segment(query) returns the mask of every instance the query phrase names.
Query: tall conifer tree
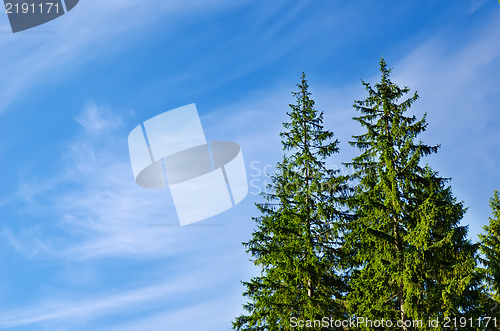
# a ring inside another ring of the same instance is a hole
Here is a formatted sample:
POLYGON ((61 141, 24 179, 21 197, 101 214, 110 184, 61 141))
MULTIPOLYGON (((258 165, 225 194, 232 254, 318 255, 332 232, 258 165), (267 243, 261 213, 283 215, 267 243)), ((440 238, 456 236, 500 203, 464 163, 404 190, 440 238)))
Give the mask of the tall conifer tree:
MULTIPOLYGON (((426 116, 417 121, 417 117, 406 114, 418 97, 417 92, 404 100, 400 100, 411 91, 408 87, 400 88, 390 80, 390 70, 382 58, 380 62, 381 80, 375 86, 362 82, 368 92, 368 97, 362 101, 355 101, 354 107, 361 115, 353 118, 367 130, 365 134, 354 136, 351 144, 360 149, 360 154, 349 164, 354 170, 353 178, 358 184, 351 205, 358 218, 351 224, 346 246, 355 251, 348 304, 351 315, 374 320, 389 319, 393 321, 423 320, 423 327, 403 326, 402 330, 439 330, 426 325, 430 319, 458 316, 468 316, 474 309, 471 299, 476 294, 475 269, 476 247, 467 238, 468 228, 459 224, 466 210, 452 195, 451 188, 446 186, 447 179, 442 178, 428 166, 422 164, 422 158, 437 151, 439 146, 430 146, 416 140, 417 136, 427 129, 426 116)), ((373 326, 361 329, 374 330, 373 326)))
MULTIPOLYGON (((298 92, 292 92, 296 100, 296 104, 290 104, 289 121, 283 124, 285 131, 281 134, 283 147, 286 152, 281 162, 277 164, 277 170, 268 188, 270 193, 262 194, 267 202, 256 204, 262 215, 254 219, 258 225, 250 241, 244 244, 254 259, 254 263, 261 268, 261 275, 243 283, 247 287, 244 295, 251 300, 244 307, 249 314, 239 316, 233 324, 234 330, 291 330, 294 325, 293 318, 305 321, 329 317, 344 318, 340 300, 345 289, 342 277, 336 272, 335 268, 341 258, 339 251, 341 237, 339 236, 343 212, 337 208, 346 188, 344 179, 337 172, 326 167, 326 160, 338 151, 338 141, 334 139, 333 133, 323 128, 323 112, 316 111, 304 73, 302 76, 298 92)), ((312 327, 307 330, 321 330, 321 327, 312 327)))
POLYGON ((498 191, 495 191, 493 196, 490 200, 490 205, 493 214, 493 218, 489 218, 489 224, 485 227, 484 225, 485 235, 479 235, 481 242, 481 250, 484 256, 483 263, 485 267, 485 278, 489 294, 493 300, 493 304, 490 304, 490 316, 495 316, 498 320, 498 325, 500 329, 500 196, 498 191))

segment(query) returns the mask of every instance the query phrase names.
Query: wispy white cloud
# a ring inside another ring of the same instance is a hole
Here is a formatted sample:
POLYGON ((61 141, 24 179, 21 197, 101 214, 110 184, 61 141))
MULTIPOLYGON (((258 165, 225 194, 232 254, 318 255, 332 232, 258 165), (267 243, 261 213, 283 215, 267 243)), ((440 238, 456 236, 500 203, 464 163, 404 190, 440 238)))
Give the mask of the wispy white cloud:
POLYGON ((142 329, 153 330, 197 330, 210 331, 231 330, 231 321, 226 316, 237 316, 239 309, 230 306, 236 303, 233 297, 223 297, 216 300, 214 300, 200 304, 188 306, 181 309, 172 309, 163 311, 160 313, 145 317, 135 321, 105 328, 102 330, 133 331, 142 329))
POLYGON ((3 78, 0 82, 0 114, 17 97, 25 90, 39 84, 74 72, 81 66, 97 57, 110 56, 124 47, 127 42, 132 42, 139 38, 143 29, 150 29, 153 24, 163 17, 163 22, 170 22, 172 30, 166 34, 173 33, 177 25, 186 23, 179 18, 183 15, 197 15, 203 12, 227 9, 240 4, 222 0, 207 2, 198 0, 188 1, 166 1, 154 0, 140 5, 131 0, 116 0, 110 1, 88 0, 82 1, 70 12, 57 19, 33 29, 14 34, 9 31, 7 15, 0 15, 0 50, 0 66, 3 78))
POLYGON ((105 130, 114 130, 122 124, 122 119, 118 116, 113 114, 108 108, 99 107, 93 102, 88 103, 83 112, 75 118, 78 123, 87 130, 91 132, 97 132, 105 130))
POLYGON ((65 153, 61 158, 61 167, 55 171, 54 176, 41 181, 20 183, 19 191, 14 195, 30 208, 27 212, 35 214, 43 209, 51 211, 52 222, 47 221, 21 230, 19 234, 23 239, 30 236, 35 236, 30 240, 15 240, 15 235, 7 229, 3 232, 16 249, 31 257, 34 251, 39 254, 76 259, 95 257, 114 256, 171 255, 182 245, 182 237, 173 235, 174 227, 178 222, 168 190, 148 190, 137 186, 134 181, 125 144, 127 134, 123 131, 116 131, 118 123, 122 122, 121 118, 110 110, 90 104, 76 120, 87 129, 69 142, 65 153), (54 227, 67 232, 71 238, 65 241, 58 240, 55 248, 48 230, 54 227), (155 227, 154 224, 165 224, 173 227, 155 227), (96 131, 101 131, 98 140, 94 135, 96 131), (61 189, 69 186, 74 189, 61 189))
MULTIPOLYGON (((161 319, 155 318, 146 323, 151 325, 160 323, 184 324, 188 325, 192 322, 202 325, 209 319, 214 317, 222 310, 232 310, 221 307, 222 299, 217 300, 219 305, 213 306, 211 297, 201 298, 192 306, 185 309, 182 297, 194 295, 198 293, 217 288, 226 282, 226 278, 233 276, 233 271, 229 270, 221 276, 220 268, 234 262, 234 255, 228 254, 217 260, 199 262, 198 273, 180 272, 152 285, 145 286, 121 291, 111 290, 105 291, 105 294, 88 296, 84 299, 74 294, 67 294, 65 298, 54 298, 40 302, 35 305, 12 310, 4 309, 0 313, 0 328, 10 328, 35 324, 45 330, 44 323, 50 322, 50 325, 68 326, 72 329, 85 329, 87 325, 100 317, 131 311, 138 312, 165 306, 174 306, 161 319), (186 314, 189 312, 198 314, 194 315, 186 314)), ((133 323, 128 326, 119 326, 127 330, 137 323, 133 323)), ((235 296, 231 296, 230 300, 234 300, 235 296)), ((216 319, 220 326, 220 319, 216 318, 216 319)))
MULTIPOLYGON (((31 302, 20 308, 5 306, 0 313, 0 329, 35 325, 39 329, 53 330, 58 328, 85 329, 98 322, 101 317, 124 316, 139 312, 144 316, 159 309, 169 311, 164 315, 143 319, 144 323, 153 327, 167 322, 172 325, 190 324, 220 326, 224 319, 229 323, 241 306, 239 279, 245 278, 247 260, 241 242, 247 239, 250 226, 241 222, 242 218, 249 220, 250 216, 228 212, 217 220, 219 226, 208 220, 197 226, 180 227, 168 190, 143 189, 134 183, 126 147, 126 130, 109 125, 96 140, 92 130, 83 130, 67 143, 67 150, 61 158, 61 169, 56 169, 53 177, 46 180, 39 190, 29 189, 29 184, 23 184, 25 194, 18 194, 16 199, 31 204, 28 214, 37 214, 43 199, 46 208, 52 211, 51 218, 40 224, 28 224, 18 232, 5 225, 0 234, 13 249, 31 260, 50 260, 60 269, 57 289, 38 302, 31 302), (158 268, 154 262, 146 267, 132 283, 118 282, 110 289, 102 290, 97 275, 107 275, 107 268, 95 264, 105 259, 109 261, 126 260, 130 262, 161 260, 165 266, 158 268), (78 289, 79 283, 95 289, 102 294, 89 296, 78 289), (73 275, 80 269, 70 270, 65 265, 83 266, 87 276, 73 275), (232 298, 228 307, 221 307, 227 295, 232 298), (191 296, 189 306, 183 300, 184 296, 191 296)), ((125 120, 108 109, 93 107, 94 118, 103 118, 103 110, 109 118, 125 120)), ((126 329, 133 329, 136 323, 130 322, 121 326, 126 329)), ((127 316, 119 321, 127 321, 127 316)))

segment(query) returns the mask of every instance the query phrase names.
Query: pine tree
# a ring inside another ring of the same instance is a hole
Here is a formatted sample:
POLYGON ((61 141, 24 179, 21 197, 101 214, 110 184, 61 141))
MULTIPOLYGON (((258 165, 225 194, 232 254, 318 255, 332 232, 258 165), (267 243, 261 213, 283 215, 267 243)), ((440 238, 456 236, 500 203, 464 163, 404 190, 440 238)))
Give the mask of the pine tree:
POLYGON ((497 317, 499 327, 500 325, 500 199, 499 192, 495 191, 493 196, 490 200, 490 207, 492 208, 493 218, 489 218, 489 224, 484 227, 485 235, 479 235, 481 243, 481 250, 484 256, 483 263, 485 267, 485 278, 489 293, 493 302, 489 303, 491 315, 497 317))
MULTIPOLYGON (((282 162, 278 163, 268 193, 262 194, 267 202, 256 204, 262 216, 254 218, 258 226, 250 241, 244 244, 248 251, 254 258, 254 263, 261 268, 261 275, 243 283, 246 288, 244 295, 251 300, 244 307, 248 314, 239 316, 233 324, 234 330, 291 330, 299 320, 310 321, 324 317, 332 317, 343 318, 341 299, 345 290, 342 277, 335 268, 342 258, 339 252, 341 236, 341 224, 344 214, 339 206, 346 188, 345 179, 336 171, 326 168, 326 161, 339 150, 337 140, 333 140, 333 133, 323 128, 323 112, 316 111, 304 73, 302 75, 298 92, 292 92, 298 103, 290 105, 289 121, 283 124, 285 131, 280 134, 285 152, 282 162)), ((306 329, 311 330, 323 330, 317 325, 306 329)), ((294 330, 303 329, 297 326, 294 330)))
MULTIPOLYGON (((423 321, 423 327, 406 326, 401 330, 439 330, 426 325, 430 319, 459 316, 475 316, 474 298, 478 297, 478 281, 475 273, 477 247, 467 239, 468 228, 459 224, 466 210, 453 196, 451 188, 446 186, 447 179, 439 177, 437 172, 421 162, 422 158, 437 151, 440 146, 430 146, 416 140, 417 136, 427 129, 426 114, 420 119, 405 115, 419 96, 416 92, 403 101, 400 100, 411 91, 408 87, 400 88, 390 80, 390 71, 385 61, 380 59, 381 81, 374 86, 362 81, 369 95, 364 101, 355 101, 354 107, 361 115, 353 118, 367 130, 365 134, 354 136, 351 144, 360 150, 360 154, 349 164, 355 172, 351 178, 357 182, 356 191, 349 205, 358 216, 350 225, 350 231, 346 236, 346 246, 354 251, 348 305, 351 315, 373 320, 410 321, 423 321)), ((373 330, 373 326, 360 329, 373 330)))

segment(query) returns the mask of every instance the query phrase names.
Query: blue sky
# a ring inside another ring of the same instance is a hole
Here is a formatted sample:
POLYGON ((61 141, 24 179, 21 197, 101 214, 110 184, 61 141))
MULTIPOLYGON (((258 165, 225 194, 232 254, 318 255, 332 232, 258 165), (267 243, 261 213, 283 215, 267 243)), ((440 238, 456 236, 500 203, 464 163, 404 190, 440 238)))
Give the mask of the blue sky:
POLYGON ((229 330, 243 303, 241 280, 247 280, 257 272, 240 242, 250 239, 259 198, 255 193, 265 185, 264 167, 273 165, 282 154, 278 133, 302 70, 307 74, 317 108, 325 112, 325 124, 341 141, 341 152, 330 165, 348 171, 341 165, 357 153, 346 141, 361 130, 353 120, 353 100, 366 97, 360 79, 375 83, 378 78, 378 60, 382 55, 393 68, 393 81, 419 91, 420 99, 412 109, 418 116, 428 111, 429 130, 420 137, 428 144, 442 144, 439 153, 426 159, 442 176, 451 177, 452 192, 470 208, 462 223, 470 225, 470 236, 474 239, 491 214, 487 203, 495 188, 500 190, 500 113, 498 109, 500 65, 500 6, 497 0, 377 2, 373 1, 179 1, 83 0, 71 12, 47 24, 12 35, 6 14, 0 14, 0 216, 0 330, 229 330), (127 134, 138 124, 162 112, 196 102, 208 140, 229 140, 241 144, 249 181, 249 195, 237 207, 192 226, 180 227, 169 191, 145 189, 134 184, 127 148, 127 134))

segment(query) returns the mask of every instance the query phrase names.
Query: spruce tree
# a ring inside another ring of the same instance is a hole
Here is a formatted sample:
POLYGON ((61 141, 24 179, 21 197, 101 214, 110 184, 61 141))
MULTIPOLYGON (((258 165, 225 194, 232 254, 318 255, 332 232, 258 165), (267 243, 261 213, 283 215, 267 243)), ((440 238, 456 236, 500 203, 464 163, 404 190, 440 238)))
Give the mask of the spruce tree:
MULTIPOLYGON (((459 225, 466 209, 453 195, 446 179, 441 177, 427 165, 422 165, 422 158, 437 151, 440 146, 430 146, 416 140, 417 136, 427 129, 426 114, 420 119, 406 113, 418 98, 417 92, 402 100, 411 90, 407 87, 401 88, 390 80, 390 71, 385 61, 380 59, 381 80, 373 86, 362 81, 369 95, 364 101, 355 101, 354 108, 361 114, 353 119, 367 130, 364 134, 354 136, 351 144, 360 150, 360 154, 349 164, 355 173, 351 178, 357 182, 354 196, 349 204, 358 217, 349 226, 350 231, 346 236, 346 246, 354 252, 348 300, 350 315, 372 320, 411 321, 422 320, 422 327, 402 326, 401 330, 438 330, 442 328, 432 328, 427 325, 429 320, 439 318, 442 324, 444 317, 473 316, 475 309, 473 301, 478 295, 478 286, 476 274, 476 246, 467 239, 468 227, 459 225)), ((376 328, 363 326, 362 330, 372 330, 376 328)))
POLYGON ((497 317, 497 322, 500 329, 500 199, 499 192, 495 191, 493 196, 490 200, 490 204, 493 214, 493 218, 489 218, 489 224, 484 227, 485 235, 479 235, 481 243, 481 250, 484 256, 483 263, 485 267, 485 279, 489 294, 493 302, 490 302, 489 309, 490 316, 497 317))
MULTIPOLYGON (((323 128, 323 113, 314 108, 305 74, 302 74, 301 81, 298 85, 299 91, 292 93, 296 99, 296 104, 290 104, 289 122, 283 123, 285 131, 280 134, 285 154, 282 161, 278 163, 267 192, 262 194, 266 201, 257 205, 261 215, 255 219, 257 226, 250 241, 244 244, 248 251, 253 257, 255 265, 261 268, 261 274, 242 284, 247 288, 243 295, 251 300, 244 307, 248 314, 239 316, 233 324, 234 330, 299 330, 298 321, 318 320, 324 317, 344 318, 341 300, 345 289, 342 277, 335 269, 342 258, 339 252, 341 225, 344 214, 339 206, 346 188, 345 179, 335 171, 327 168, 326 163, 331 156, 339 151, 338 140, 334 140, 333 133, 323 128)), ((323 330, 319 325, 314 326, 306 330, 323 330)))

